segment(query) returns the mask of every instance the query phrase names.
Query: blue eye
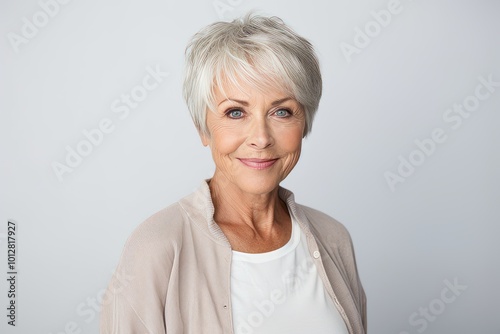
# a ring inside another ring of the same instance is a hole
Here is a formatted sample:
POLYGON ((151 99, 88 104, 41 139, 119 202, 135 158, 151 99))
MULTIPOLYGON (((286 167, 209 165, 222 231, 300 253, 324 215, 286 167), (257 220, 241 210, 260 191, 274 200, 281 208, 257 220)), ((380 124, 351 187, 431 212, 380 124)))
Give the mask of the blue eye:
POLYGON ((241 110, 235 109, 234 110, 230 110, 226 115, 227 115, 231 118, 241 118, 243 116, 243 112, 241 110))
POLYGON ((280 109, 276 111, 275 114, 280 117, 287 117, 291 114, 290 113, 287 109, 280 109))

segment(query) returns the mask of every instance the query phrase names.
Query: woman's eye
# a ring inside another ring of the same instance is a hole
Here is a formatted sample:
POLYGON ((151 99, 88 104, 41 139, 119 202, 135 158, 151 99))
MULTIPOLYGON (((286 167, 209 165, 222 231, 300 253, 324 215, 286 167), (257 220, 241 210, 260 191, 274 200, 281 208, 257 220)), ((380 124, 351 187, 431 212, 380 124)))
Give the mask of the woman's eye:
POLYGON ((243 116, 243 112, 240 110, 234 109, 236 110, 232 110, 227 113, 227 115, 231 118, 239 118, 243 116))
POLYGON ((290 112, 286 109, 280 109, 276 111, 275 114, 280 117, 286 117, 290 115, 290 112))

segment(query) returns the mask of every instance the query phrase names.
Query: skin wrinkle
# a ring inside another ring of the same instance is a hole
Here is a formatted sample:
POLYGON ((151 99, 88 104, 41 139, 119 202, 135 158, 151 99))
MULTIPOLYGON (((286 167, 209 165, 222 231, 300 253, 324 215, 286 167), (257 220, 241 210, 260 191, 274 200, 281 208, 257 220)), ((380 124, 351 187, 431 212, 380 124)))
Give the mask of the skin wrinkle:
POLYGON ((258 50, 261 56, 267 60, 259 59, 257 55, 252 56, 247 49, 245 52, 245 62, 233 55, 230 51, 226 52, 221 62, 213 65, 215 69, 214 81, 208 98, 207 105, 211 107, 208 109, 213 109, 217 106, 215 96, 215 90, 218 86, 221 92, 227 97, 225 90, 225 86, 232 86, 241 91, 245 91, 245 87, 253 86, 253 89, 257 89, 264 94, 270 89, 275 89, 275 87, 279 87, 284 91, 290 92, 285 95, 293 95, 293 88, 287 84, 290 79, 282 73, 287 71, 282 68, 282 64, 278 61, 273 53, 270 58, 268 54, 260 52, 267 46, 263 45, 258 50), (268 62, 274 64, 274 70, 267 67, 268 62), (232 60, 227 59, 228 56, 232 60), (266 69, 266 71, 259 70, 266 69))
POLYGON ((215 209, 214 219, 224 232, 234 250, 255 253, 271 251, 283 246, 291 237, 291 221, 286 205, 278 196, 278 185, 289 174, 299 160, 303 134, 305 127, 305 119, 302 106, 282 90, 268 89, 266 93, 250 86, 243 81, 239 85, 227 84, 220 89, 214 88, 217 109, 212 112, 207 111, 207 121, 208 135, 200 134, 203 145, 210 147, 216 167, 215 173, 209 185, 215 209), (273 166, 263 170, 251 169, 236 158, 278 159, 273 166), (231 110, 240 110, 242 114, 241 118, 231 118, 226 113, 231 110), (276 115, 277 110, 289 110, 292 115, 285 117, 276 115))

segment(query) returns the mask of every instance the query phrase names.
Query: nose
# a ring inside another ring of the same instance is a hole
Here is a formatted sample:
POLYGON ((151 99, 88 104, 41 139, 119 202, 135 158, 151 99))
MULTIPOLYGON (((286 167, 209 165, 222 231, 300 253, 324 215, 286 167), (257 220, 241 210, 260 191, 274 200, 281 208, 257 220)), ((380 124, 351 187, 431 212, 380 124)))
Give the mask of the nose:
POLYGON ((256 149, 264 149, 272 145, 273 145, 274 141, 271 130, 269 126, 268 122, 265 116, 257 119, 252 120, 249 131, 249 134, 247 140, 248 145, 256 149))

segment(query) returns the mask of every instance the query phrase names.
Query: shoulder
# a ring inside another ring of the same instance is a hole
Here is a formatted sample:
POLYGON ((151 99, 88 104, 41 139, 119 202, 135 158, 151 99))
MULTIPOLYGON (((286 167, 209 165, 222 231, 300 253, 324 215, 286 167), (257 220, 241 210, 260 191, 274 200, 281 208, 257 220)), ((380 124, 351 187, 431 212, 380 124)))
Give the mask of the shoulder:
POLYGON ((137 226, 128 238, 123 247, 119 262, 108 286, 106 294, 106 300, 103 304, 101 314, 101 332, 116 333, 118 328, 126 328, 125 332, 130 333, 156 333, 163 327, 164 301, 167 293, 170 277, 175 266, 175 259, 180 247, 179 242, 182 231, 182 226, 186 224, 178 203, 174 203, 150 216, 137 226))
MULTIPOLYGON (((124 276, 133 278, 133 283, 128 284, 122 291, 123 295, 133 294, 136 289, 146 289, 147 286, 161 294, 165 292, 166 288, 163 283, 159 283, 158 278, 163 276, 163 281, 168 278, 173 267, 177 256, 182 246, 182 233, 183 225, 186 225, 180 206, 176 202, 153 214, 138 225, 128 237, 123 247, 115 272, 115 276, 124 276)), ((116 280, 114 276, 112 281, 116 280)), ((110 285, 117 285, 113 283, 110 285)))
POLYGON ((124 248, 125 253, 128 251, 137 254, 146 255, 150 253, 159 253, 166 252, 180 240, 186 220, 183 211, 178 202, 175 202, 148 217, 135 228, 126 241, 124 248))
POLYGON ((171 271, 176 257, 182 246, 182 234, 183 227, 186 223, 178 202, 176 202, 151 215, 136 226, 134 230, 130 233, 123 246, 116 271, 131 274, 135 276, 148 277, 160 275, 164 276, 171 271))
POLYGON ((156 241, 158 239, 162 239, 166 234, 170 235, 183 227, 182 226, 185 219, 183 211, 178 202, 176 202, 158 211, 151 215, 136 227, 130 236, 137 239, 143 239, 152 241, 156 241))
POLYGON ((352 238, 348 230, 344 225, 334 218, 323 212, 310 207, 298 204, 297 206, 302 212, 307 220, 309 229, 315 238, 318 244, 320 244, 329 252, 333 252, 345 258, 354 258, 354 251, 352 238))
POLYGON ((297 204, 297 206, 304 214, 309 222, 309 226, 311 230, 318 238, 323 239, 330 242, 346 242, 350 243, 351 241, 350 235, 346 227, 336 219, 325 213, 316 209, 301 204, 297 204))

